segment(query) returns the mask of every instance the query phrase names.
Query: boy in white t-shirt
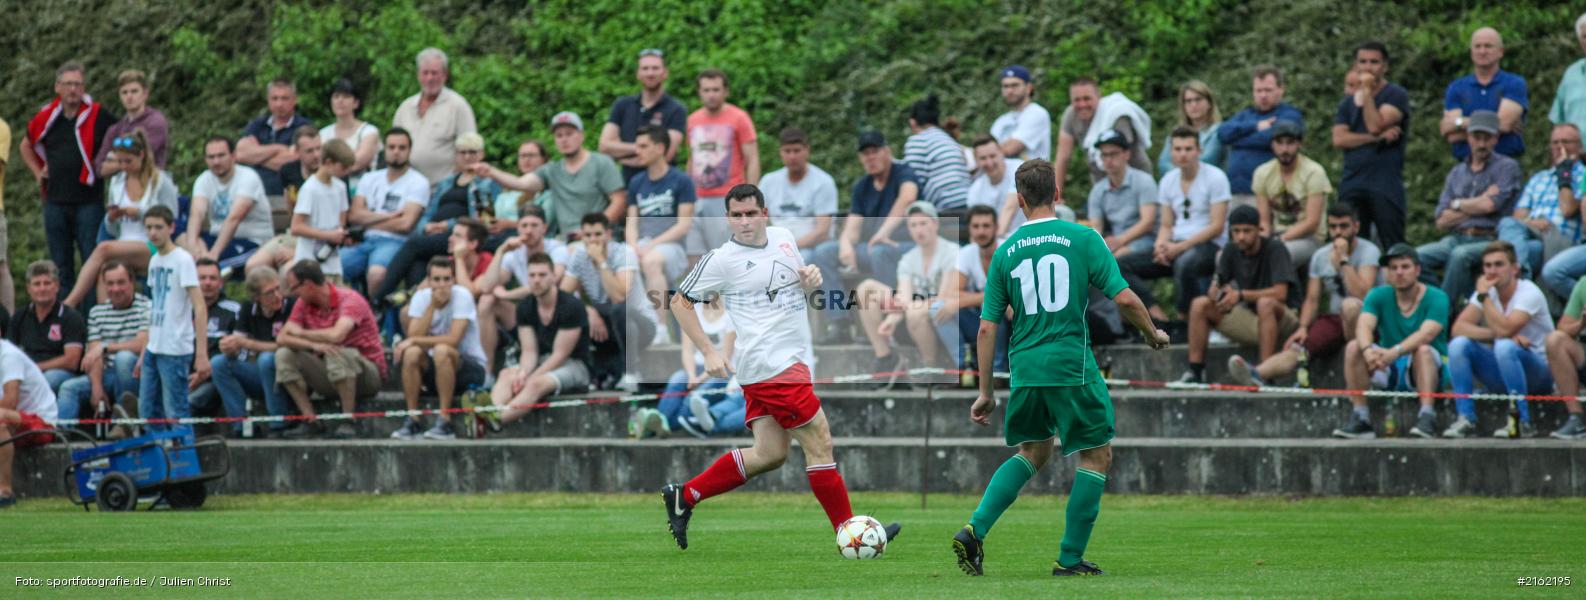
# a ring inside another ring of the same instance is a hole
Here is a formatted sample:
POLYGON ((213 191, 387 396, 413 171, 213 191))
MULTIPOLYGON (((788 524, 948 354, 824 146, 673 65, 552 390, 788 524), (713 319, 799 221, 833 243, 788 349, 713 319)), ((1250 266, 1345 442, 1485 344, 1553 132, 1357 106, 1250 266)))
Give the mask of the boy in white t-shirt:
MULTIPOLYGON (((1547 394, 1553 392, 1554 380, 1547 361, 1546 338, 1554 329, 1545 297, 1537 285, 1519 277, 1520 270, 1513 245, 1505 241, 1493 241, 1484 248, 1481 259, 1483 274, 1476 282, 1476 290, 1451 327, 1452 338, 1448 347, 1451 385, 1455 394, 1472 394, 1478 380, 1490 394, 1547 394)), ((1474 400, 1464 397, 1454 401, 1460 418, 1443 433, 1444 437, 1461 438, 1475 435, 1477 418, 1474 400)), ((1536 436, 1527 401, 1521 399, 1518 403, 1519 422, 1494 430, 1493 437, 1501 438, 1536 436)))
MULTIPOLYGON (((6 340, 0 340, 0 440, 7 440, 32 431, 50 429, 56 421, 57 409, 55 396, 41 370, 21 349, 6 340)), ((15 443, 0 446, 0 508, 7 508, 16 504, 11 484, 15 447, 32 447, 50 443, 55 436, 48 434, 38 434, 19 439, 15 443)))
MULTIPOLYGON (((861 323, 875 354, 872 373, 896 373, 902 371, 899 356, 892 346, 898 325, 903 324, 918 348, 926 367, 943 366, 943 343, 947 346, 946 358, 956 365, 961 347, 959 340, 939 340, 930 308, 942 292, 949 292, 955 305, 957 289, 943 290, 943 276, 954 269, 959 250, 957 245, 939 237, 938 210, 928 202, 918 201, 908 206, 906 221, 909 233, 916 246, 901 257, 897 267, 898 285, 896 291, 875 279, 865 279, 857 288, 861 304, 859 310, 861 323)), ((897 375, 889 375, 883 389, 894 383, 897 375)))
POLYGON ((350 147, 340 140, 331 140, 323 145, 321 167, 299 190, 290 230, 297 240, 293 262, 312 258, 320 263, 323 272, 339 285, 342 273, 340 248, 349 241, 346 227, 349 204, 347 186, 341 179, 356 161, 356 157, 350 147))
POLYGON ((430 259, 426 285, 413 296, 407 307, 406 337, 393 348, 393 355, 400 363, 404 396, 408 411, 418 410, 420 394, 426 386, 436 393, 442 413, 431 430, 424 431, 419 419, 410 416, 391 437, 401 439, 455 439, 455 432, 445 411, 449 410, 457 393, 474 386, 486 386, 486 358, 480 342, 476 303, 467 287, 455 283, 456 265, 450 257, 440 256, 430 259))
MULTIPOLYGON (((150 243, 157 250, 148 267, 147 288, 152 304, 148 341, 144 353, 134 368, 134 376, 140 379, 140 414, 147 419, 182 419, 190 416, 188 397, 190 377, 196 375, 198 380, 206 379, 210 372, 207 329, 207 305, 200 290, 195 260, 186 250, 174 244, 171 237, 175 216, 167 206, 154 206, 143 216, 150 243)), ((176 429, 190 431, 191 425, 151 424, 153 430, 176 429)))

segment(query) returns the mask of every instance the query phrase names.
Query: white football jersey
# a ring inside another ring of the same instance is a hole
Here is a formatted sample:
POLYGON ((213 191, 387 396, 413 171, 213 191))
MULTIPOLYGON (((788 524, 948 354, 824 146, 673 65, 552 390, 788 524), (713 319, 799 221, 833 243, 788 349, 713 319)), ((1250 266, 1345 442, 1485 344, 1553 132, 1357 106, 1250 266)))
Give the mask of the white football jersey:
POLYGON ((798 269, 804 266, 793 234, 784 227, 767 227, 767 245, 760 247, 748 246, 731 239, 720 247, 706 254, 683 281, 679 291, 692 302, 699 303, 720 295, 737 335, 733 366, 740 384, 747 385, 767 380, 799 362, 814 369, 811 336, 808 320, 806 292, 800 283, 798 269))

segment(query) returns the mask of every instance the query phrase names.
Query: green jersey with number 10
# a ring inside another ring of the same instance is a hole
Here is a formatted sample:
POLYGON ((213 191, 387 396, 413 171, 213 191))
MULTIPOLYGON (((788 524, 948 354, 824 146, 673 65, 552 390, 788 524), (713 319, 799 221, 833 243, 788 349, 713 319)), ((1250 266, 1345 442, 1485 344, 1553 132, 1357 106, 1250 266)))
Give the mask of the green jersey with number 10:
POLYGON ((998 247, 988 270, 981 319, 999 323, 1007 306, 1012 306, 1012 330, 1008 348, 1012 388, 1084 386, 1100 377, 1090 346, 1086 316, 1090 287, 1096 287, 1111 299, 1127 287, 1112 253, 1094 228, 1049 218, 1024 223, 998 247))

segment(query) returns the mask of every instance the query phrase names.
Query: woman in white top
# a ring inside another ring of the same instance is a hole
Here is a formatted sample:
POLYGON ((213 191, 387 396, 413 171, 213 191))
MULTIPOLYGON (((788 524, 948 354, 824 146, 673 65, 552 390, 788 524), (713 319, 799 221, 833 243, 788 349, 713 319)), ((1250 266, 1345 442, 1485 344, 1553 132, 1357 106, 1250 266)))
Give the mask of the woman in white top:
MULTIPOLYGON (((140 129, 111 141, 111 159, 118 160, 122 169, 109 182, 109 199, 105 225, 112 238, 99 244, 80 270, 77 281, 67 298, 68 305, 78 307, 98 285, 98 275, 104 263, 114 260, 124 263, 136 273, 144 273, 153 254, 142 221, 143 214, 156 205, 168 206, 173 212, 179 213, 178 189, 169 174, 157 168, 144 132, 140 129)), ((100 289, 95 298, 96 302, 105 297, 100 289)))
POLYGON ((381 138, 375 126, 358 118, 363 99, 361 92, 349 79, 343 78, 334 83, 329 100, 336 122, 321 128, 319 137, 323 143, 333 139, 340 139, 354 150, 356 161, 348 174, 347 181, 353 182, 371 167, 374 159, 381 149, 381 138))

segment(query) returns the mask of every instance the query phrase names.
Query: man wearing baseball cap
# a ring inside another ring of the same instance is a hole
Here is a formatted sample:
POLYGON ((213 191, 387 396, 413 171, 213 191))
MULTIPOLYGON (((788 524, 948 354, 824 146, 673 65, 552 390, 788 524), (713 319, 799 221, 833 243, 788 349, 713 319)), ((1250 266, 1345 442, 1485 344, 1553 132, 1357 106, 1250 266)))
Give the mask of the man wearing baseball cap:
POLYGON ((1051 158, 1051 118, 1047 109, 1033 101, 1034 87, 1030 71, 1023 66, 1011 65, 999 71, 1001 95, 1009 110, 994 121, 990 131, 1000 145, 1005 156, 1023 160, 1051 158))
POLYGON ((1265 360, 1275 353, 1279 341, 1288 337, 1299 325, 1294 307, 1298 304, 1300 288, 1287 249, 1281 244, 1259 233, 1259 212, 1253 207, 1241 206, 1233 210, 1228 219, 1229 243, 1219 256, 1215 279, 1207 294, 1192 300, 1189 313, 1189 369, 1179 380, 1186 383, 1205 383, 1205 358, 1210 332, 1213 328, 1243 346, 1259 345, 1261 359, 1265 360))
POLYGON ((1256 169, 1252 178, 1252 188, 1261 216, 1261 231, 1264 236, 1275 237, 1287 247, 1295 265, 1305 267, 1324 239, 1327 196, 1333 191, 1325 170, 1320 164, 1301 153, 1305 130, 1299 122, 1281 119, 1274 125, 1270 147, 1274 157, 1256 169))
POLYGON ((1442 239, 1416 248, 1427 275, 1443 269, 1442 288, 1455 301, 1462 301, 1470 295, 1473 285, 1472 272, 1480 261, 1483 250, 1488 243, 1497 239, 1497 227, 1502 217, 1513 214, 1522 186, 1522 171, 1514 159, 1495 152, 1499 134, 1499 116, 1493 111, 1475 111, 1469 118, 1466 137, 1470 148, 1470 155, 1448 173, 1435 213, 1437 228, 1448 233, 1442 239))
POLYGON ((484 163, 475 166, 479 175, 497 181, 505 188, 537 193, 548 189, 554 191, 553 200, 545 207, 552 235, 576 233, 585 214, 602 211, 611 223, 623 223, 626 215, 626 185, 615 162, 609 156, 584 149, 584 124, 576 113, 564 111, 555 115, 550 122, 555 146, 563 158, 545 164, 531 173, 516 176, 484 163))
MULTIPOLYGON (((1416 250, 1408 244, 1398 243, 1391 247, 1379 260, 1386 284, 1374 287, 1367 295, 1356 323, 1355 338, 1345 346, 1344 356, 1346 385, 1350 390, 1381 389, 1418 392, 1420 407, 1416 424, 1409 432, 1416 437, 1431 438, 1437 435, 1432 393, 1438 392, 1447 373, 1449 301, 1443 290, 1420 282, 1421 260, 1416 250)), ((1351 396, 1353 408, 1344 426, 1333 431, 1335 437, 1351 439, 1375 438, 1366 396, 1351 396)))

